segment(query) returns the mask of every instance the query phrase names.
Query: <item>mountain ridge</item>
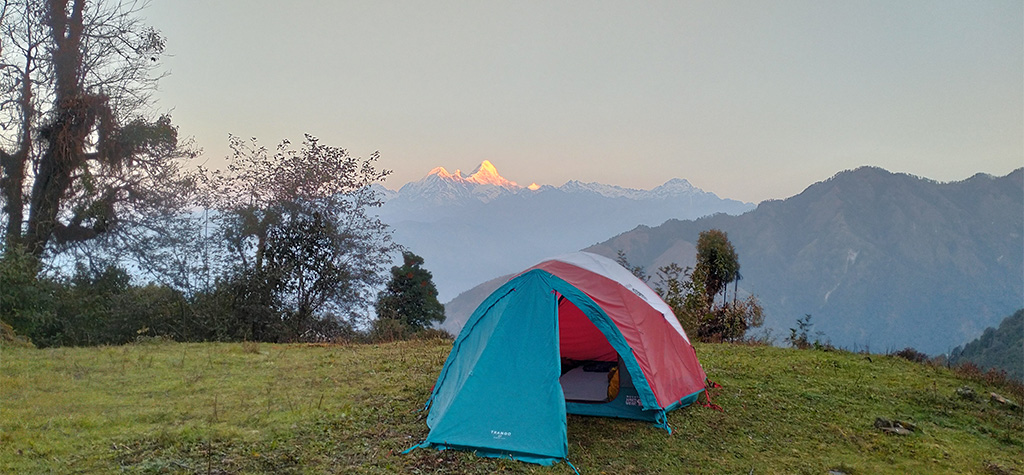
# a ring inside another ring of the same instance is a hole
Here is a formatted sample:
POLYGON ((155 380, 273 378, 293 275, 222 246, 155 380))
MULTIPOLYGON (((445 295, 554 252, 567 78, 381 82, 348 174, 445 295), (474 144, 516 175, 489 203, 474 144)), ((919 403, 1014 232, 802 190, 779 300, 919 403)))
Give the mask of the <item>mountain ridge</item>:
MULTIPOLYGON (((766 324, 779 339, 805 314, 812 314, 816 331, 821 331, 837 345, 862 349, 899 349, 909 345, 931 354, 943 353, 974 337, 1020 307, 1024 299, 1024 168, 999 178, 981 173, 959 181, 943 183, 903 173, 891 173, 875 166, 843 171, 786 199, 762 201, 754 210, 738 215, 719 214, 687 220, 671 219, 657 226, 641 225, 584 249, 613 258, 622 249, 633 265, 641 265, 651 276, 661 266, 674 262, 692 267, 698 233, 714 227, 726 231, 737 250, 741 265, 740 293, 756 294, 766 309, 766 324)), ((484 292, 471 289, 447 306, 456 309, 476 307, 469 300, 484 292)), ((465 316, 449 314, 454 323, 465 316)))
POLYGON ((473 174, 450 173, 442 167, 435 168, 420 180, 403 185, 398 191, 380 190, 383 206, 378 210, 381 220, 392 227, 396 241, 424 258, 426 267, 432 272, 442 300, 449 299, 481 282, 518 270, 543 258, 576 250, 643 224, 655 225, 672 218, 692 218, 715 213, 742 213, 754 208, 753 204, 722 198, 691 185, 686 179, 674 178, 648 191, 572 180, 561 186, 522 187, 503 177, 489 161, 484 161, 473 174))
POLYGON ((753 211, 741 216, 713 216, 691 221, 671 220, 655 228, 633 230, 587 249, 610 256, 622 248, 634 264, 644 265, 693 257, 668 252, 681 242, 694 243, 700 231, 714 227, 726 231, 738 252, 742 267, 740 289, 757 294, 767 310, 766 325, 782 333, 804 314, 812 314, 819 330, 843 346, 901 347, 909 345, 932 354, 942 353, 974 336, 1021 306, 1024 288, 1024 168, 1000 178, 980 173, 961 181, 941 183, 906 174, 891 173, 876 167, 864 167, 839 173, 791 198, 763 202, 753 211), (908 332, 908 328, 920 329, 915 335, 908 332))
MULTIPOLYGON (((635 200, 669 199, 682 196, 705 196, 716 199, 721 199, 714 193, 703 190, 693 185, 687 179, 673 178, 651 189, 632 188, 572 179, 560 186, 531 184, 523 187, 501 175, 489 160, 483 160, 471 174, 467 175, 457 169, 453 174, 442 166, 435 167, 419 180, 406 183, 397 190, 388 189, 382 185, 376 185, 380 195, 385 202, 397 199, 410 203, 420 203, 420 208, 445 204, 472 204, 478 201, 487 202, 507 194, 526 194, 555 189, 568 193, 593 193, 609 198, 623 198, 635 200)), ((724 200, 750 205, 736 200, 724 200)))

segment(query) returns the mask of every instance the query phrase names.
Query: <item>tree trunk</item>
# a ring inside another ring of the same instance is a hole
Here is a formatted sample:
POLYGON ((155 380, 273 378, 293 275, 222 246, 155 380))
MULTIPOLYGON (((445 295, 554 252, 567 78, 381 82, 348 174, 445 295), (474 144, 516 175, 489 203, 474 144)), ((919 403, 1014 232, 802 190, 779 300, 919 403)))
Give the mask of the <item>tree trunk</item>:
POLYGON ((66 14, 66 0, 49 0, 48 20, 54 43, 53 64, 56 83, 54 120, 41 134, 47 142, 47 148, 40 160, 36 180, 33 185, 30 201, 30 212, 25 240, 26 249, 34 256, 41 257, 54 232, 62 199, 71 183, 74 170, 83 164, 85 140, 95 121, 95 107, 91 104, 95 100, 82 91, 80 74, 82 54, 81 46, 84 0, 74 0, 71 15, 66 14))
POLYGON ((5 249, 12 249, 15 244, 21 244, 25 201, 23 191, 30 154, 33 143, 32 131, 35 114, 33 103, 32 74, 36 59, 34 55, 36 45, 30 45, 26 48, 24 69, 22 73, 19 106, 22 116, 21 133, 18 148, 12 155, 0 150, 0 188, 5 200, 4 213, 8 218, 4 236, 5 249))

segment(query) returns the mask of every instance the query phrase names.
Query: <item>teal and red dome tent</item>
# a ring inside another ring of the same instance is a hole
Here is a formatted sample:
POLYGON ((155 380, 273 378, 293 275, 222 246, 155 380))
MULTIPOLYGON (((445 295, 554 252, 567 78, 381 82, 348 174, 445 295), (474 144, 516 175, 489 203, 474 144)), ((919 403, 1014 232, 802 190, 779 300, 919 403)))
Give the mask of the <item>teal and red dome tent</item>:
POLYGON ((568 457, 566 413, 646 420, 668 430, 666 412, 692 404, 705 388, 706 376, 685 333, 668 305, 648 286, 616 262, 596 254, 581 252, 546 260, 511 279, 481 303, 458 335, 427 402, 429 436, 415 447, 468 450, 484 456, 501 457, 548 465, 568 457))

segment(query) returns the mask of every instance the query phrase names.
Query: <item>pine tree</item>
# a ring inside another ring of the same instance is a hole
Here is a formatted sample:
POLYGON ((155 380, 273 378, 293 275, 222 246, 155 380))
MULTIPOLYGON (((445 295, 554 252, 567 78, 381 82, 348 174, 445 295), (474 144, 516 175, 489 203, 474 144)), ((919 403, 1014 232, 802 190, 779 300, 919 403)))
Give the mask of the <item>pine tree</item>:
POLYGON ((392 278, 385 289, 380 293, 377 304, 378 319, 386 319, 398 321, 410 329, 416 331, 425 329, 435 322, 440 323, 445 318, 443 305, 437 299, 438 293, 432 279, 432 273, 421 267, 424 262, 423 258, 407 250, 403 255, 404 265, 391 267, 392 278))

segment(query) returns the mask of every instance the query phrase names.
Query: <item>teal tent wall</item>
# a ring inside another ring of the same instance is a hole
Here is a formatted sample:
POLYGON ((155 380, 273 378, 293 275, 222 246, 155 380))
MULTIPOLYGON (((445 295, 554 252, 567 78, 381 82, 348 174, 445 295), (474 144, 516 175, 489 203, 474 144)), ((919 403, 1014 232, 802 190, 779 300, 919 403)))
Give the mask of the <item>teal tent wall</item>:
POLYGON ((484 456, 503 457, 543 464, 550 464, 567 457, 566 404, 559 380, 561 364, 559 351, 557 307, 559 294, 569 299, 591 319, 621 356, 623 364, 633 379, 641 407, 608 405, 598 414, 652 420, 664 419, 664 409, 660 408, 623 336, 600 307, 582 292, 560 278, 542 270, 531 270, 513 279, 492 294, 477 308, 456 340, 438 379, 429 403, 430 411, 427 420, 430 431, 425 441, 415 447, 453 448, 473 451, 484 456))
POLYGON ((557 300, 545 273, 537 272, 521 276, 493 294, 467 323, 469 330, 464 329, 443 369, 433 396, 427 423, 431 430, 423 446, 470 449, 487 456, 503 456, 539 463, 549 464, 565 458, 568 454, 564 397, 558 379, 560 371, 556 312, 557 300))

